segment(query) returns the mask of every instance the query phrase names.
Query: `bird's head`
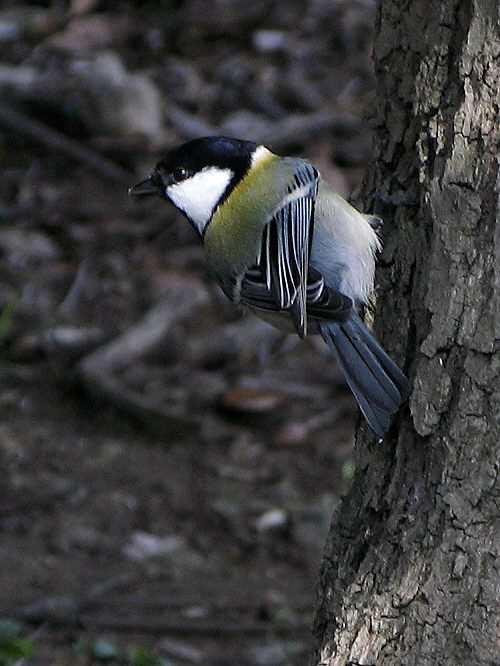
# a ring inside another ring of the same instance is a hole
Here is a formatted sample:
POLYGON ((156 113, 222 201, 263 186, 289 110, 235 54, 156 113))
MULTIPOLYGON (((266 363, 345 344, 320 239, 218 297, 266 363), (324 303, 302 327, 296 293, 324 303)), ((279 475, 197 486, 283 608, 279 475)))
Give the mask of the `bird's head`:
POLYGON ((227 197, 231 191, 250 169, 255 155, 260 147, 253 142, 217 136, 195 139, 169 151, 155 167, 150 177, 131 188, 128 192, 134 196, 143 196, 156 195, 166 199, 176 206, 192 223, 198 232, 202 235, 215 210, 227 197))

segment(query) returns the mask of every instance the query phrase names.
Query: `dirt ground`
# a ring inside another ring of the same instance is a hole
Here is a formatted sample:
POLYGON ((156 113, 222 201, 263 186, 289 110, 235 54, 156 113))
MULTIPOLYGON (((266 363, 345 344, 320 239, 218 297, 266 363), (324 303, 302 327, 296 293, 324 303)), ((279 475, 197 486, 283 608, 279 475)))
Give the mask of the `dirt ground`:
POLYGON ((37 648, 23 663, 43 666, 100 663, 106 656, 95 641, 109 641, 120 654, 108 656, 112 664, 305 664, 313 641, 310 632, 317 569, 332 513, 353 476, 352 447, 356 410, 322 341, 290 338, 232 307, 212 284, 192 229, 162 202, 129 202, 126 188, 148 172, 164 149, 201 134, 225 134, 262 141, 278 152, 307 155, 345 197, 360 184, 371 141, 363 117, 374 84, 369 55, 374 2, 202 2, 198 0, 155 3, 86 1, 48 3, 5 2, 0 10, 0 562, 0 618, 18 620, 37 648))

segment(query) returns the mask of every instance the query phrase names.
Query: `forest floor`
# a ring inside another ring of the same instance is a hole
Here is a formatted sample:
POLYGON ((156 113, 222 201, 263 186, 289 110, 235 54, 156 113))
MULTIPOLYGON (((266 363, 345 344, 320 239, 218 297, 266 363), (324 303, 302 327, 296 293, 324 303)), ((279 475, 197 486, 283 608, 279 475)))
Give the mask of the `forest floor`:
POLYGON ((147 664, 304 664, 312 645, 311 626, 317 572, 332 513, 353 477, 352 452, 355 408, 331 357, 320 340, 290 338, 230 306, 210 280, 192 229, 163 203, 128 201, 126 187, 145 175, 166 148, 204 133, 221 133, 264 142, 277 151, 308 156, 345 197, 360 184, 371 141, 362 115, 374 87, 369 59, 374 3, 238 2, 110 3, 87 1, 58 4, 7 2, 0 12, 0 452, 0 619, 17 620, 37 649, 25 663, 40 666, 100 663, 147 664))

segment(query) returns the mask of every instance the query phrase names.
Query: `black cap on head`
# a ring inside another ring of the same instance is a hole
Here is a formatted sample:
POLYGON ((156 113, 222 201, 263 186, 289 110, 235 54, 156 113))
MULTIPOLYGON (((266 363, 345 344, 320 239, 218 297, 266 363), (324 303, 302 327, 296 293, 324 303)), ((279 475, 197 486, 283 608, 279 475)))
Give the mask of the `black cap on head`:
POLYGON ((222 169, 230 169, 234 175, 232 181, 225 193, 226 197, 237 182, 239 182, 251 166, 252 156, 258 145, 254 142, 218 136, 195 139, 179 146, 168 152, 158 163, 149 179, 143 181, 130 189, 129 193, 134 196, 148 196, 154 194, 164 196, 165 187, 188 177, 207 167, 213 166, 222 169))
POLYGON ((187 142, 172 150, 158 163, 157 168, 170 172, 179 168, 184 168, 194 174, 207 166, 214 166, 231 169, 237 177, 243 175, 249 168, 252 155, 257 147, 257 143, 236 139, 216 136, 214 137, 204 137, 187 142))

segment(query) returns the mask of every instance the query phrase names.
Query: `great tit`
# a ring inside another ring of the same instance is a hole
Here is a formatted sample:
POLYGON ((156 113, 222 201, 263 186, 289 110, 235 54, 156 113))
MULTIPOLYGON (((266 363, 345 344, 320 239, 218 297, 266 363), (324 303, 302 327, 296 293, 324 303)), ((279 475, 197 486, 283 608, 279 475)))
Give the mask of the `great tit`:
POLYGON ((384 436, 394 415, 409 395, 409 381, 363 323, 360 314, 373 291, 375 256, 381 246, 376 232, 381 219, 357 211, 323 180, 315 167, 304 159, 277 156, 264 146, 252 142, 223 137, 206 137, 191 141, 171 150, 155 167, 150 177, 131 188, 129 192, 135 196, 158 195, 178 208, 193 225, 203 244, 210 270, 226 295, 234 302, 244 305, 263 319, 282 329, 296 332, 301 338, 310 333, 319 333, 335 356, 369 426, 380 439, 384 436))

